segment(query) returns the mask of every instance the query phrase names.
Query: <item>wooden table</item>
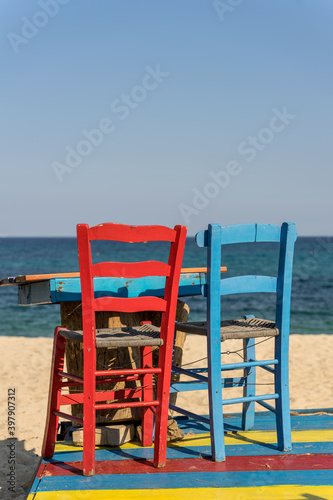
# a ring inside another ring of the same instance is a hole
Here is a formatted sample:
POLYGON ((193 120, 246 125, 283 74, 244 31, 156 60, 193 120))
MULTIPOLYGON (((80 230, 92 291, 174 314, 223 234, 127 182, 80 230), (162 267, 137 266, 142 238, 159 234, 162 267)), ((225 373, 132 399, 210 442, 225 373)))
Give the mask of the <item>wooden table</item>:
MULTIPOLYGON (((61 318, 61 325, 72 330, 82 330, 81 290, 79 273, 63 273, 61 274, 26 275, 0 280, 0 286, 18 286, 18 303, 23 306, 45 304, 60 304, 61 318)), ((164 296, 165 277, 146 277, 137 279, 113 278, 94 278, 96 296, 100 296, 113 294, 118 297, 129 297, 149 295, 164 296)), ((149 320, 156 326, 160 326, 161 314, 152 312, 136 313, 98 312, 96 316, 96 328, 108 328, 112 327, 137 325, 140 321, 149 320)), ((117 349, 97 349, 97 360, 98 368, 110 369, 135 363, 140 358, 136 348, 131 349, 127 348, 117 349)), ((201 288, 206 282, 206 268, 184 268, 181 273, 178 297, 201 295, 201 288)), ((66 360, 69 371, 82 376, 83 370, 83 356, 82 349, 75 343, 67 341, 66 360)), ((129 420, 140 419, 136 409, 125 408, 118 410, 98 410, 97 415, 97 422, 129 420)), ((174 356, 174 364, 180 367, 186 334, 182 332, 176 332, 174 356)), ((177 310, 176 321, 186 322, 189 312, 188 306, 183 302, 179 300, 177 310)), ((82 416, 82 405, 76 405, 71 408, 74 416, 82 416)), ((171 395, 171 402, 175 405, 176 393, 171 395)), ((107 389, 122 388, 111 384, 107 389)), ((178 380, 179 375, 173 375, 173 383, 178 380)), ((220 272, 226 271, 224 266, 220 272)), ((156 364, 158 354, 156 349, 156 364)))

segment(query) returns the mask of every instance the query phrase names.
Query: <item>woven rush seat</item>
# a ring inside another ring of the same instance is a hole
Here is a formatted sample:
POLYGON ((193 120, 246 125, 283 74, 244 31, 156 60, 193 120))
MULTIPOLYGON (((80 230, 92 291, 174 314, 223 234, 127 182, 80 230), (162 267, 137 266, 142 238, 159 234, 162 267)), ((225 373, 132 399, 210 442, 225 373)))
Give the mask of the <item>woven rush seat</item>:
MULTIPOLYGON (((229 339, 239 339, 276 336, 279 334, 279 330, 275 326, 275 322, 263 319, 255 318, 242 318, 244 319, 226 320, 221 322, 221 341, 229 339)), ((189 322, 187 323, 176 323, 176 327, 178 331, 199 335, 207 335, 207 322, 189 322)))
MULTIPOLYGON (((125 347, 148 346, 160 346, 164 343, 160 336, 160 328, 150 324, 146 324, 139 326, 96 329, 96 348, 115 347, 125 347)), ((59 334, 69 340, 83 343, 83 331, 73 331, 63 328, 59 330, 59 334)))

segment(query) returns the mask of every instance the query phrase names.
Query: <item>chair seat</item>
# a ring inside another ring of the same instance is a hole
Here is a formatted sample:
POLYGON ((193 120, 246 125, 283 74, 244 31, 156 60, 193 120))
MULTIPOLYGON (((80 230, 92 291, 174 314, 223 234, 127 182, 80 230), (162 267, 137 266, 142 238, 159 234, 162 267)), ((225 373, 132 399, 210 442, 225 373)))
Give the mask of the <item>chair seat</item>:
MULTIPOLYGON (((227 320, 221 322, 221 341, 229 339, 239 339, 248 338, 267 337, 276 336, 279 334, 279 330, 275 326, 275 322, 263 319, 255 318, 227 320)), ((184 332, 199 335, 207 335, 207 322, 189 322, 187 323, 176 323, 176 330, 184 332)))
MULTIPOLYGON (((160 346, 164 343, 160 336, 160 328, 150 324, 145 324, 140 326, 97 329, 96 332, 96 348, 117 347, 155 346, 160 346)), ((83 342, 83 331, 73 331, 63 328, 59 330, 59 334, 67 339, 78 342, 83 342)))

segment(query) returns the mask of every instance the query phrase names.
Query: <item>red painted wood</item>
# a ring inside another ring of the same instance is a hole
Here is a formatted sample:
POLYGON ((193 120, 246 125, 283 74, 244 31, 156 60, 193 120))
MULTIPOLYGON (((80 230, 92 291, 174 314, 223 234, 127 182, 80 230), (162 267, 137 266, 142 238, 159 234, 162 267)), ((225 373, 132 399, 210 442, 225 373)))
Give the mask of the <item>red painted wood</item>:
POLYGON ((166 302, 164 299, 156 297, 144 296, 146 297, 123 298, 101 297, 93 300, 93 305, 94 311, 116 311, 125 312, 132 313, 130 312, 149 311, 157 311, 164 312, 166 309, 166 302))
POLYGON ((46 469, 48 465, 42 461, 41 460, 40 466, 39 464, 38 470, 36 474, 36 478, 40 479, 41 478, 42 478, 46 469))
POLYGON ((155 467, 164 467, 166 460, 167 434, 168 419, 169 397, 173 348, 174 330, 179 282, 183 253, 177 250, 185 247, 186 233, 186 229, 181 226, 176 226, 175 229, 178 229, 175 245, 171 245, 169 259, 169 263, 172 267, 171 275, 166 279, 165 290, 165 298, 167 301, 167 311, 162 315, 161 324, 161 336, 163 343, 159 352, 159 366, 164 368, 162 375, 158 378, 157 389, 157 400, 162 403, 157 408, 155 420, 154 463, 155 467))
POLYGON ((60 327, 56 327, 54 333, 54 337, 52 359, 50 375, 50 380, 47 411, 46 422, 42 450, 42 456, 45 458, 51 458, 54 453, 54 449, 57 435, 58 421, 59 417, 54 412, 59 409, 60 404, 61 390, 62 385, 61 384, 62 379, 57 373, 63 371, 66 341, 63 337, 58 334, 60 327))
POLYGON ((89 237, 91 241, 96 240, 109 240, 126 242, 130 243, 134 243, 152 241, 163 241, 174 242, 176 236, 175 231, 167 227, 154 225, 148 226, 133 226, 111 223, 105 223, 89 228, 89 237))
MULTIPOLYGON (((146 374, 142 378, 142 385, 143 389, 142 394, 142 400, 146 403, 154 400, 153 389, 153 374, 146 370, 151 370, 153 365, 153 352, 151 346, 146 346, 140 348, 141 354, 141 358, 146 374)), ((154 415, 153 411, 151 407, 142 407, 142 445, 145 447, 152 446, 153 442, 153 433, 154 415)), ((149 322, 141 322, 144 324, 149 322)))
MULTIPOLYGON (((174 459, 167 461, 165 467, 161 469, 155 468, 151 460, 138 459, 134 460, 108 461, 96 461, 96 474, 120 474, 177 473, 218 472, 247 471, 275 471, 318 470, 333 470, 332 455, 274 455, 272 456, 248 456, 244 457, 230 456, 223 462, 214 462, 210 459, 200 458, 174 459)), ((81 462, 58 462, 46 464, 46 468, 41 474, 48 476, 60 476, 75 475, 81 472, 81 462)))
MULTIPOLYGON (((146 390, 139 386, 140 387, 128 389, 123 389, 115 391, 101 391, 97 392, 95 397, 96 401, 103 401, 128 398, 141 397, 143 392, 146 390)), ((83 393, 77 393, 75 394, 63 394, 60 399, 60 405, 83 404, 83 393)), ((151 401, 154 398, 150 398, 151 401)))
MULTIPOLYGON (((140 375, 134 375, 130 376, 115 378, 110 378, 112 377, 100 379, 98 380, 98 384, 110 383, 114 383, 123 382, 124 380, 128 381, 137 380, 140 378, 140 375)), ((78 387, 83 385, 83 381, 82 383, 74 382, 63 382, 62 384, 62 388, 67 387, 78 387)), ((109 376, 110 372, 110 371, 106 372, 109 376)))
POLYGON ((129 408, 154 406, 158 407, 161 403, 157 400, 152 400, 147 402, 145 401, 124 402, 120 402, 105 404, 96 404, 95 406, 96 410, 122 408, 129 408))
POLYGON ((164 262, 152 261, 147 261, 136 263, 116 262, 105 262, 92 265, 92 273, 94 277, 122 277, 131 279, 150 276, 169 276, 170 272, 170 266, 164 262))
MULTIPOLYGON (((128 375, 131 373, 136 374, 140 374, 142 375, 146 373, 155 374, 162 373, 162 368, 160 367, 158 368, 135 368, 131 370, 129 369, 122 369, 124 370, 118 369, 112 370, 112 372, 106 370, 102 371, 103 370, 96 371, 96 376, 110 376, 110 372, 111 373, 115 375, 128 375)), ((126 377, 126 380, 131 380, 131 378, 126 377)))

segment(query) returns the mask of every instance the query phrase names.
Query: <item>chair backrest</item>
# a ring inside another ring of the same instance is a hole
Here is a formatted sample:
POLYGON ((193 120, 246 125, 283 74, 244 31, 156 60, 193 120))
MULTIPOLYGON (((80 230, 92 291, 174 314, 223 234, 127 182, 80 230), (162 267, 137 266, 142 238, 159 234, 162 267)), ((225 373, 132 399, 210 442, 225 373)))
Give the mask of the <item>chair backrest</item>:
POLYGON ((90 227, 86 224, 77 224, 77 238, 79 258, 82 302, 83 332, 92 331, 92 341, 95 342, 95 312, 100 311, 136 312, 143 311, 162 311, 162 327, 171 324, 174 319, 177 303, 179 281, 186 236, 186 226, 177 226, 173 229, 162 226, 133 226, 111 223, 106 223, 90 227), (104 262, 93 264, 92 260, 91 241, 104 240, 119 242, 134 243, 158 241, 171 242, 168 263, 156 261, 134 262, 104 262), (117 297, 111 296, 95 298, 94 289, 94 278, 101 277, 119 277, 133 279, 152 276, 162 276, 166 277, 164 298, 160 298, 152 296, 125 297, 117 297))
POLYGON ((209 315, 213 313, 216 317, 220 317, 220 296, 243 293, 266 292, 276 292, 276 315, 275 319, 277 328, 281 331, 289 332, 292 273, 294 246, 297 236, 295 223, 283 223, 282 226, 259 224, 243 224, 228 226, 221 226, 217 224, 210 224, 207 229, 196 234, 196 242, 199 247, 207 247, 207 265, 208 269, 207 284, 202 286, 202 294, 208 298, 209 315), (221 279, 220 269, 221 265, 221 249, 223 245, 241 243, 275 242, 279 244, 279 260, 277 276, 247 275, 221 279))

